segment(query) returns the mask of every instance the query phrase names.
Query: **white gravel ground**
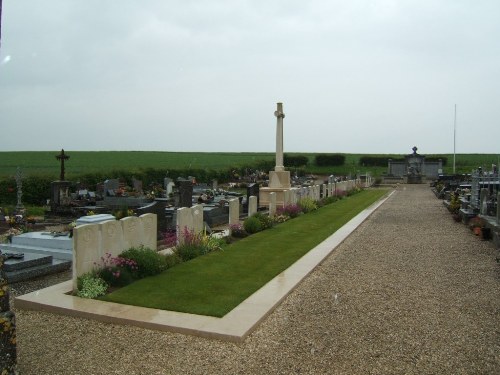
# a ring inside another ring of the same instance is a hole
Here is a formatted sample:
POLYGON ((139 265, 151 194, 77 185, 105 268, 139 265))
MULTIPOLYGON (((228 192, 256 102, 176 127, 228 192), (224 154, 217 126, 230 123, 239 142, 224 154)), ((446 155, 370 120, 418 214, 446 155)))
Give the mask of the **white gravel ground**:
MULTIPOLYGON (((21 374, 319 374, 500 374, 500 266, 495 262, 496 251, 491 242, 480 241, 464 226, 455 222, 426 185, 404 185, 362 225, 283 302, 244 343, 237 344, 109 324, 39 312, 16 310, 18 341, 18 366, 21 374)), ((65 273, 11 286, 11 295, 18 295, 69 279, 70 273, 65 273)))

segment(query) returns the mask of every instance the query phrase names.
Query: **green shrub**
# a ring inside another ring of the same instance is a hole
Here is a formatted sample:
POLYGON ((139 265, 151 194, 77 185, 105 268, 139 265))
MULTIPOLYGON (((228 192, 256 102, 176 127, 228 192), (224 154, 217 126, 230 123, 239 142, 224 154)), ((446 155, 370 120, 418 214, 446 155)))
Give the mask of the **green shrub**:
POLYGON ((135 279, 131 271, 126 268, 116 267, 112 268, 105 268, 98 271, 99 277, 106 282, 109 286, 118 287, 122 287, 131 284, 135 279))
POLYGON ((367 156, 361 156, 359 160, 359 164, 360 166, 371 167, 387 167, 389 159, 390 159, 394 162, 400 162, 405 160, 404 158, 397 156, 392 156, 388 155, 382 156, 374 155, 371 155, 367 156))
POLYGON ((300 155, 294 155, 286 154, 285 152, 283 161, 285 166, 290 167, 299 167, 307 165, 310 159, 306 156, 300 155))
POLYGON ((317 154, 315 157, 315 165, 320 166, 341 166, 345 164, 345 155, 339 154, 317 154))
POLYGON ((88 298, 92 299, 106 294, 108 286, 104 280, 99 277, 94 273, 87 273, 77 278, 77 288, 78 286, 77 296, 84 298, 88 298))
POLYGON ((330 196, 323 198, 321 201, 321 203, 323 206, 326 205, 336 202, 338 199, 339 201, 338 197, 334 196, 330 196))
POLYGON ((218 251, 222 250, 223 246, 226 242, 223 238, 219 238, 203 234, 201 238, 202 245, 205 249, 204 253, 208 253, 214 251, 218 251))
POLYGON ((189 243, 185 243, 177 246, 175 249, 177 256, 184 262, 188 261, 204 254, 204 249, 200 246, 197 244, 189 243))
POLYGON ((290 216, 283 214, 279 214, 281 215, 276 215, 272 218, 274 223, 279 224, 279 223, 283 223, 289 220, 290 220, 290 216))
POLYGON ((257 218, 260 222, 262 230, 268 229, 273 227, 274 223, 273 219, 271 217, 260 212, 258 212, 253 215, 252 216, 257 218))
POLYGON ((147 248, 141 246, 137 248, 131 248, 121 253, 119 257, 123 258, 130 259, 136 262, 138 268, 136 272, 138 278, 142 278, 155 275, 161 273, 167 268, 164 256, 158 253, 157 251, 147 248))
POLYGON ((237 238, 243 238, 248 236, 248 233, 244 230, 243 226, 239 223, 235 224, 231 224, 230 227, 231 236, 237 238))
POLYGON ((260 221, 257 217, 253 216, 246 218, 243 224, 245 231, 250 234, 256 233, 263 230, 262 225, 260 221))
POLYGON ((164 255, 165 265, 167 269, 172 267, 182 262, 182 259, 175 253, 172 254, 164 255))
POLYGON ((358 187, 355 188, 348 191, 347 192, 347 196, 351 196, 360 192, 362 190, 358 187))
POLYGON ((298 203, 299 206, 301 207, 303 212, 306 213, 316 210, 318 207, 316 203, 313 199, 306 197, 305 198, 301 198, 298 203))
POLYGON ((185 227, 182 234, 183 242, 174 249, 176 253, 183 261, 187 261, 208 253, 214 251, 222 250, 223 245, 226 243, 224 239, 208 236, 204 233, 195 233, 186 228, 185 227))

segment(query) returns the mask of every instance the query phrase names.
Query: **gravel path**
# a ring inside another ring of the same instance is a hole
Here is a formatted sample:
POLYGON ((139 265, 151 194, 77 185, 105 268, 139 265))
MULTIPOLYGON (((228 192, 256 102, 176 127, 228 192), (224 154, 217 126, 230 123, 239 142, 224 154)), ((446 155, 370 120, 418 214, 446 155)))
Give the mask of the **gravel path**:
MULTIPOLYGON (((18 339, 18 363, 21 374, 325 374, 500 374, 500 269, 495 260, 496 250, 490 242, 481 241, 464 226, 454 222, 441 203, 425 185, 407 185, 402 187, 361 226, 286 299, 244 343, 237 344, 104 323, 38 312, 16 311, 18 339)), ((12 285, 11 294, 17 295, 70 278, 68 272, 34 282, 12 285)))

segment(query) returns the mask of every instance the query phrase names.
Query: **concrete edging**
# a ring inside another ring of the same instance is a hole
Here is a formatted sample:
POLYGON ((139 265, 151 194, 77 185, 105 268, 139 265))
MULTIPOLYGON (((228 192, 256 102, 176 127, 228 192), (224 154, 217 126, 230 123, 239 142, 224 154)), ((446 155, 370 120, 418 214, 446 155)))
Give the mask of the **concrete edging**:
POLYGON ((227 314, 221 318, 147 308, 81 298, 69 295, 72 290, 72 284, 71 280, 15 298, 15 308, 36 310, 96 320, 103 322, 136 326, 149 329, 174 332, 235 342, 241 342, 277 307, 286 296, 296 288, 298 284, 379 207, 396 191, 393 191, 361 212, 324 241, 311 250, 287 269, 270 281, 227 314))

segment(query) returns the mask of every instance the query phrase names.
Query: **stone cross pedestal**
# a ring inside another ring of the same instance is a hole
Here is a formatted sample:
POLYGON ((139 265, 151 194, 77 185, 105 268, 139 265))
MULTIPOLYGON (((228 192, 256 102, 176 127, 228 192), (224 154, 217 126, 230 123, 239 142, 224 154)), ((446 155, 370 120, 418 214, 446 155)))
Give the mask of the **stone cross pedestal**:
POLYGON ((278 189, 289 188, 291 187, 290 182, 290 172, 284 170, 283 153, 283 120, 285 116, 283 112, 283 103, 277 103, 277 109, 274 114, 277 118, 276 133, 276 162, 274 170, 269 172, 269 187, 278 189))
POLYGON ((274 170, 269 172, 269 186, 266 188, 261 188, 259 195, 259 206, 268 206, 270 202, 270 193, 276 193, 276 205, 281 206, 285 205, 284 191, 291 188, 290 177, 290 171, 285 171, 283 159, 283 120, 285 116, 282 103, 277 103, 277 109, 274 114, 277 118, 276 133, 276 162, 274 170))

